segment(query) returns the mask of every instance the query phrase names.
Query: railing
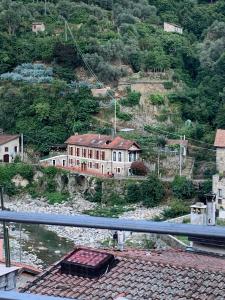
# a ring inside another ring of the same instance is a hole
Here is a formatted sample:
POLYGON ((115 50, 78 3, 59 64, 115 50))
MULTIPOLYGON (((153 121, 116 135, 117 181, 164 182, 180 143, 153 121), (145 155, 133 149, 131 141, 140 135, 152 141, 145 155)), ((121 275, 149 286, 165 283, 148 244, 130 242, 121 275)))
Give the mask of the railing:
MULTIPOLYGON (((45 296, 38 295, 26 294, 27 293, 10 292, 0 291, 0 299, 3 300, 38 300, 72 300, 72 299, 59 297, 45 296)), ((77 300, 75 299, 73 297, 73 300, 77 300)))

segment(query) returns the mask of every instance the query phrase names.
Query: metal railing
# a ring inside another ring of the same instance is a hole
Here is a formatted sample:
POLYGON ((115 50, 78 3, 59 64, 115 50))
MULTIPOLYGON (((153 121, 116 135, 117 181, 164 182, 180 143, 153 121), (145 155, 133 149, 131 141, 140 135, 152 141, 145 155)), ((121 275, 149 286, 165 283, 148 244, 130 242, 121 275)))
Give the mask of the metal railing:
POLYGON ((0 291, 0 300, 77 300, 73 298, 73 299, 58 297, 46 296, 30 294, 25 293, 11 292, 0 291))
POLYGON ((225 227, 219 226, 192 225, 188 224, 183 224, 160 222, 147 221, 139 220, 119 219, 115 218, 95 217, 83 215, 77 215, 73 216, 69 215, 54 214, 32 213, 17 212, 5 211, 0 211, 0 221, 21 223, 32 224, 42 224, 49 225, 68 226, 75 227, 92 228, 101 229, 116 230, 137 232, 148 233, 169 234, 190 236, 197 237, 216 238, 220 238, 225 239, 225 227))

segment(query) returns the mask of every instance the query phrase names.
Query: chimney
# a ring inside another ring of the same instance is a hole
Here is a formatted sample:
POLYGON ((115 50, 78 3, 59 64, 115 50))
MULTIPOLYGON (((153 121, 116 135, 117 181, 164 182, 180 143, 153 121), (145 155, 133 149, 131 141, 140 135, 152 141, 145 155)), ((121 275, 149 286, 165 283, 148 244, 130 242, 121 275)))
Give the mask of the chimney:
POLYGON ((124 231, 118 231, 118 250, 122 251, 124 250, 125 242, 125 235, 124 231))

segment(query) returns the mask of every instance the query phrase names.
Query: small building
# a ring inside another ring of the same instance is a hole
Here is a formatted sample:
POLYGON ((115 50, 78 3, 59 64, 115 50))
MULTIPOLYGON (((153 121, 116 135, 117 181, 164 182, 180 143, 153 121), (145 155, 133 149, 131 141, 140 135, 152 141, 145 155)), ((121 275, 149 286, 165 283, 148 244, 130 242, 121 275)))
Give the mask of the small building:
POLYGON ((109 87, 104 87, 106 88, 101 88, 91 89, 91 90, 93 97, 103 97, 107 96, 107 95, 111 88, 109 87))
POLYGON ((107 175, 124 176, 131 175, 131 165, 133 161, 137 161, 139 159, 141 148, 135 141, 127 140, 119 136, 112 138, 111 136, 96 134, 85 134, 81 135, 73 135, 65 142, 67 145, 67 155, 60 155, 40 160, 42 165, 51 165, 59 167, 67 167, 80 172, 98 175, 107 175))
POLYGON ((206 205, 203 203, 199 202, 191 206, 191 224, 196 225, 207 225, 207 205, 206 205))
POLYGON ((165 148, 165 152, 167 153, 174 154, 176 155, 180 153, 180 149, 181 147, 181 152, 182 156, 186 157, 187 156, 188 148, 188 140, 184 139, 180 140, 176 139, 167 139, 166 141, 165 148))
POLYGON ((213 180, 212 185, 213 183, 212 190, 215 195, 216 195, 215 200, 216 204, 216 208, 218 212, 218 217, 221 218, 225 219, 225 177, 218 174, 214 175, 213 176, 213 180))
POLYGON ((181 34, 183 34, 183 30, 181 26, 177 25, 172 23, 164 22, 164 31, 167 32, 173 32, 181 34))
POLYGON ((14 160, 16 156, 21 156, 23 150, 22 149, 22 143, 20 135, 0 134, 0 162, 10 163, 14 160))
POLYGON ((215 138, 214 145, 216 148, 216 167, 218 172, 222 174, 225 172, 225 130, 221 129, 217 129, 215 138))
POLYGON ((32 25, 32 31, 36 33, 37 34, 39 32, 44 32, 45 30, 45 26, 43 22, 33 22, 32 25))

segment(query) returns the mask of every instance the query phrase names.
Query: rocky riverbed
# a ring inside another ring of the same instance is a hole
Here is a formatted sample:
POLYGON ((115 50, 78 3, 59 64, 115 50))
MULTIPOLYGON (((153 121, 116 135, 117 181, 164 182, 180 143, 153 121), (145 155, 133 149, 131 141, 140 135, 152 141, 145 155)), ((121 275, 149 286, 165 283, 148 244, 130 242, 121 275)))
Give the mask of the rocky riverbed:
MULTIPOLYGON (((13 211, 34 212, 39 213, 60 214, 71 215, 82 214, 83 211, 88 210, 93 210, 96 206, 96 204, 85 200, 80 194, 66 202, 59 204, 50 205, 45 198, 33 199, 28 195, 12 198, 5 201, 5 207, 13 211)), ((101 230, 85 228, 64 227, 58 226, 42 226, 48 231, 52 231, 57 234, 58 237, 66 239, 61 243, 64 244, 69 241, 77 245, 97 247, 101 246, 103 241, 108 240, 112 238, 112 232, 105 230, 101 230)), ((41 234, 39 244, 35 246, 35 250, 33 243, 30 247, 23 248, 21 255, 21 242, 24 246, 28 242, 31 234, 27 229, 22 226, 22 231, 18 231, 18 227, 15 231, 10 230, 10 234, 12 238, 12 255, 15 260, 22 256, 23 260, 22 261, 29 264, 41 266, 46 265, 42 260, 38 258, 37 252, 45 246, 41 240, 41 234)), ((163 207, 148 209, 139 207, 135 207, 133 211, 129 211, 120 216, 120 218, 137 219, 151 219, 162 211, 163 207)), ((59 251, 59 257, 63 255, 63 251, 55 249, 56 252, 59 251)), ((64 251, 68 248, 64 249, 64 251)))

